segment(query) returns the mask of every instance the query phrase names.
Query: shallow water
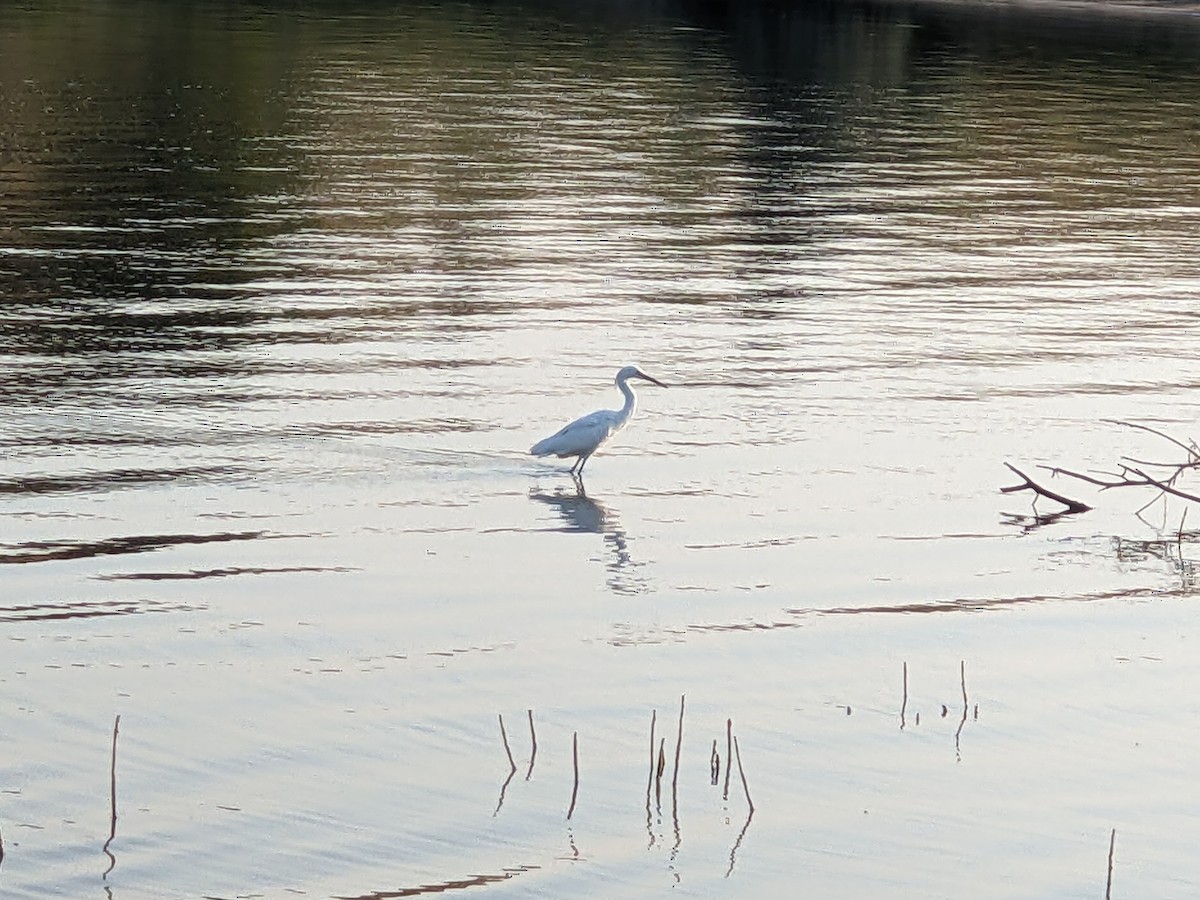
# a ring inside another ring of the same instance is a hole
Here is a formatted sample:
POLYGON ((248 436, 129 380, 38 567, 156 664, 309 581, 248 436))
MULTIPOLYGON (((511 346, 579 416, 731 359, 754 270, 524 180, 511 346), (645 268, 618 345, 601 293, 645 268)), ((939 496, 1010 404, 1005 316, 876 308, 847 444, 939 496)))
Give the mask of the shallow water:
POLYGON ((1185 506, 1138 508, 1152 496, 1054 482, 1097 509, 1041 525, 1003 463, 1110 469, 1122 455, 1169 459, 1178 449, 1115 418, 1190 438, 1197 418, 1200 259, 1200 30, 1188 19, 814 8, 713 18, 666 4, 651 12, 498 4, 313 5, 279 12, 248 4, 26 3, 0 19, 0 401, 0 565, 0 886, 5 897, 389 897, 456 890, 546 896, 1101 896, 1114 828, 1112 896, 1194 896, 1198 886, 1195 760, 1194 545, 1170 543, 1185 506), (645 388, 632 426, 587 465, 585 488, 526 448, 577 414, 620 402, 611 377, 633 361, 671 386, 645 388), (665 766, 657 791, 650 767, 652 715, 665 766), (729 770, 729 719, 743 764, 729 770))

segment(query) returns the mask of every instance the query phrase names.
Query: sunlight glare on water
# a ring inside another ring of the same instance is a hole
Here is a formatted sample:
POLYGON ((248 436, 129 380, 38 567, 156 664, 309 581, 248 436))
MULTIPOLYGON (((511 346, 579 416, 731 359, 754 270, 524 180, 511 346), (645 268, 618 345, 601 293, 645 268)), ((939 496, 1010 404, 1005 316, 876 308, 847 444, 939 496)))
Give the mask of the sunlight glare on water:
POLYGON ((105 6, 49 1, 20 5, 0 21, 0 447, 0 641, 0 890, 5 897, 326 896, 376 898, 471 888, 554 896, 794 896, 1099 896, 1114 827, 1116 896, 1187 896, 1200 884, 1190 771, 1197 667, 1190 649, 1194 541, 1170 543, 1185 506, 1136 510, 1151 497, 1054 481, 1097 509, 1042 525, 1003 463, 1109 470, 1122 455, 1163 459, 1181 449, 1120 419, 1190 439, 1197 420, 1200 224, 1198 35, 1190 18, 798 7, 714 15, 672 3, 652 12, 535 4, 319 4, 283 11, 239 3, 105 6), (583 412, 621 405, 612 377, 633 362, 669 386, 640 386, 637 418, 588 464, 585 487, 527 448, 583 412))

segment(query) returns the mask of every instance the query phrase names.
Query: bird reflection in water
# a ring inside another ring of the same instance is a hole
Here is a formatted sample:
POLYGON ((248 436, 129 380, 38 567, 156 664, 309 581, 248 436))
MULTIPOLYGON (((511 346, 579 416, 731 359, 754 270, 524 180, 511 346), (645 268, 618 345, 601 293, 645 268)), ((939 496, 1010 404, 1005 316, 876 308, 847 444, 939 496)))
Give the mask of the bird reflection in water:
POLYGON ((642 564, 633 560, 629 551, 627 537, 616 513, 604 504, 588 496, 581 478, 575 476, 573 488, 556 488, 552 493, 531 488, 530 498, 554 508, 565 524, 556 530, 571 533, 592 533, 601 535, 612 557, 604 564, 609 576, 606 583, 615 594, 637 594, 646 588, 646 578, 637 576, 635 572, 642 564))

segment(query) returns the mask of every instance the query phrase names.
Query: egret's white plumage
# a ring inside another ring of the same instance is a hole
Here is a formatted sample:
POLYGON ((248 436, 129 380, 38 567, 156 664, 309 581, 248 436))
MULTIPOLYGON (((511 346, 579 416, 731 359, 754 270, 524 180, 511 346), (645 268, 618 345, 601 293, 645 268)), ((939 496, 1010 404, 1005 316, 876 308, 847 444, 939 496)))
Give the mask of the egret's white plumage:
POLYGON ((584 416, 572 422, 553 435, 537 443, 531 448, 530 453, 535 456, 578 457, 571 469, 572 474, 581 474, 584 466, 592 454, 626 424, 633 415, 636 408, 637 398, 628 381, 633 378, 642 379, 663 387, 663 383, 643 372, 635 366, 626 366, 617 373, 615 383, 626 399, 621 410, 600 410, 584 416))

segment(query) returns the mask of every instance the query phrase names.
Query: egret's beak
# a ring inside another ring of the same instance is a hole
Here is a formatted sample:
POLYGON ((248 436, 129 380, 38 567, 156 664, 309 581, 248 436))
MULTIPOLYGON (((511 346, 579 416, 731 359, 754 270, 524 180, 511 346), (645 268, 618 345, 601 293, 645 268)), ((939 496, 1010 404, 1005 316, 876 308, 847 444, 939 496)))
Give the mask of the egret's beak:
POLYGON ((665 388, 669 386, 660 381, 644 373, 639 373, 639 377, 652 383, 658 386, 665 388))

